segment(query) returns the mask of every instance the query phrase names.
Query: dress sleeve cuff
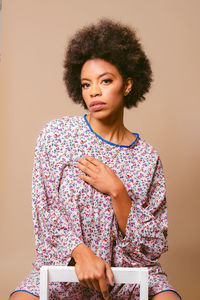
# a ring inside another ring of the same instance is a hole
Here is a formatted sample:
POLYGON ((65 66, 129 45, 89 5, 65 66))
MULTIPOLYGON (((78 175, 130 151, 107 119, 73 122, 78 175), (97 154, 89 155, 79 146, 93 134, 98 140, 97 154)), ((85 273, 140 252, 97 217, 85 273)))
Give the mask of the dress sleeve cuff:
POLYGON ((133 200, 131 207, 129 215, 125 232, 125 237, 118 228, 118 234, 116 238, 116 241, 123 251, 127 253, 131 253, 135 259, 143 260, 151 262, 155 261, 155 259, 159 258, 161 254, 167 250, 166 239, 155 218, 148 210, 144 208, 137 204, 133 200))
POLYGON ((73 251, 78 245, 83 243, 82 239, 76 236, 70 235, 69 234, 67 247, 69 250, 69 255, 71 256, 73 251))

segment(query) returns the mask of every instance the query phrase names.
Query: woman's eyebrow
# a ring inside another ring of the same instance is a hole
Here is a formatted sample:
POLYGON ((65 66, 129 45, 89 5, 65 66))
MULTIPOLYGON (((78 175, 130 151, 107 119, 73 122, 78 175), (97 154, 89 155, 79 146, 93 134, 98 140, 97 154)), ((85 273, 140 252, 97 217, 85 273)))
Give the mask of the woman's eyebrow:
MULTIPOLYGON (((116 77, 113 73, 109 72, 106 72, 101 74, 98 76, 98 80, 101 76, 102 78, 104 75, 108 75, 108 74, 113 76, 116 77)), ((83 80, 92 81, 90 79, 86 78, 81 78, 81 80, 83 80)))

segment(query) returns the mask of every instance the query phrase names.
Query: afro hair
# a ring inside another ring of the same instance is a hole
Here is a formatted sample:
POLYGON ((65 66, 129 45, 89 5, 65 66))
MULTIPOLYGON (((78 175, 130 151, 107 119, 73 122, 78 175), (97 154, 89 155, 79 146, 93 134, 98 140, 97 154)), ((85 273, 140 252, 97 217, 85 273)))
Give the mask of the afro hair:
POLYGON ((89 59, 100 58, 112 64, 117 68, 125 82, 127 78, 131 78, 133 81, 133 86, 130 92, 124 99, 124 105, 126 108, 137 107, 138 102, 145 100, 144 94, 148 92, 150 88, 152 80, 152 72, 150 62, 145 53, 136 35, 135 30, 126 25, 120 23, 109 19, 103 18, 96 23, 84 27, 75 33, 75 34, 68 43, 64 60, 64 74, 63 79, 70 97, 76 103, 80 103, 86 109, 88 109, 83 99, 80 79, 80 75, 83 64, 89 59))

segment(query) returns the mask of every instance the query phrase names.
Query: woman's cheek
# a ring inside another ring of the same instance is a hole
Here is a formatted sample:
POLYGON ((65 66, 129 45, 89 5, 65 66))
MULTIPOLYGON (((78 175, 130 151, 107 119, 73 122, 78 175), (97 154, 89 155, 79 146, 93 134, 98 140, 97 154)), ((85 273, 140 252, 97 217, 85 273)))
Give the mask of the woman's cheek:
POLYGON ((83 90, 82 92, 82 96, 84 101, 88 108, 88 95, 87 91, 83 90))
POLYGON ((110 91, 110 96, 112 96, 116 98, 117 97, 121 98, 122 96, 123 98, 123 87, 121 84, 120 86, 118 85, 115 86, 114 85, 110 91))

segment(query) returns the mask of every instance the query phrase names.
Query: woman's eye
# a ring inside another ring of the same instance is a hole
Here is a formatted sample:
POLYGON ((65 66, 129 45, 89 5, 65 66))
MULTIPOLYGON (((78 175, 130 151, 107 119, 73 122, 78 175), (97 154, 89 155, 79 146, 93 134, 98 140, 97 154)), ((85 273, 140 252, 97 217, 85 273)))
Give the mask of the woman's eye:
POLYGON ((81 86, 81 88, 88 88, 89 87, 89 83, 82 83, 81 86))
POLYGON ((105 79, 101 81, 106 84, 109 83, 110 83, 114 80, 110 79, 105 79))

